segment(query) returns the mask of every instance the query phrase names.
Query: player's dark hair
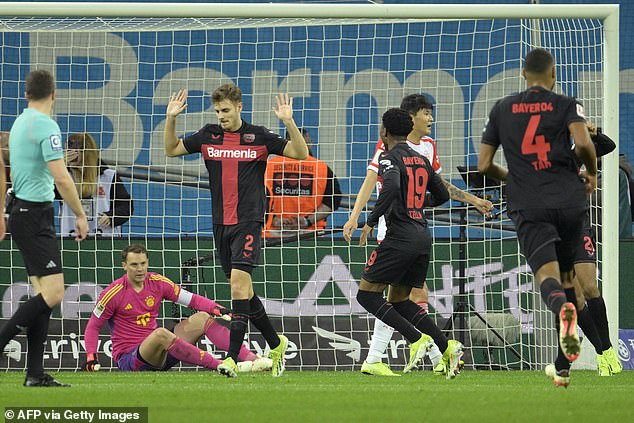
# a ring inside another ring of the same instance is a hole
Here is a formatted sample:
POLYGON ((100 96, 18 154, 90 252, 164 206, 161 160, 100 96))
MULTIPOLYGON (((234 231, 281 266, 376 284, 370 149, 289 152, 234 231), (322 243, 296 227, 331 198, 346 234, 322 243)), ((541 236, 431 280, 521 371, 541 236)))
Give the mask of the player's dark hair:
POLYGON ((535 74, 541 74, 551 69, 554 63, 554 59, 552 55, 546 50, 542 48, 537 48, 532 50, 525 56, 524 61, 524 71, 535 74))
POLYGON ((26 93, 27 99, 35 101, 45 99, 52 95, 55 90, 55 79, 51 73, 45 70, 36 70, 29 73, 26 78, 26 93))
POLYGON ((431 101, 427 96, 420 94, 410 94, 403 98, 401 103, 400 108, 406 111, 412 115, 416 115, 420 110, 424 109, 433 110, 433 105, 431 101))
POLYGON ((401 108, 392 108, 384 113, 382 119, 383 126, 390 135, 400 137, 405 137, 413 130, 413 122, 409 113, 401 108))
POLYGON ((229 100, 233 103, 237 103, 242 102, 242 93, 239 87, 232 83, 228 83, 223 85, 219 87, 213 92, 212 97, 212 102, 217 103, 225 100, 229 100))
POLYGON ((148 254, 146 247, 140 244, 130 244, 121 251, 122 261, 127 262, 127 257, 129 253, 141 254, 145 254, 147 258, 148 254))

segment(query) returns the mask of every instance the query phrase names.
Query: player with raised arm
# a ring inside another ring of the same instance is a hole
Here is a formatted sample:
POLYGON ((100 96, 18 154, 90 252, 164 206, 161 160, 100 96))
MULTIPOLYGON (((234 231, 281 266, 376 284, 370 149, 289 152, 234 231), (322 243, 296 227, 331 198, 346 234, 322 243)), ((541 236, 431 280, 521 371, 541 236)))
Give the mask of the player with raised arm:
POLYGON ((582 239, 583 220, 587 209, 587 194, 596 188, 596 153, 587 129, 582 105, 573 98, 552 92, 556 81, 556 70, 553 56, 546 49, 537 48, 526 54, 522 73, 529 86, 525 91, 505 97, 497 102, 492 109, 484 132, 478 162, 478 170, 494 178, 507 181, 508 215, 514 222, 520 247, 530 266, 544 302, 554 314, 559 334, 560 353, 565 359, 556 361, 556 368, 547 368, 547 373, 557 386, 568 386, 570 382, 570 362, 578 358, 580 347, 577 331, 577 313, 575 305, 567 301, 562 282, 568 283, 572 280, 575 251, 582 239), (508 169, 492 162, 499 145, 503 147, 508 169), (579 174, 575 153, 586 167, 585 181, 579 174), (577 147, 571 151, 571 138, 577 147))
POLYGON ((270 355, 273 361, 272 376, 281 376, 284 370, 284 353, 289 342, 285 336, 276 334, 262 303, 254 291, 251 274, 258 262, 265 209, 265 190, 264 177, 268 155, 275 154, 301 160, 308 156, 308 149, 301 133, 293 120, 292 98, 283 93, 276 97, 277 107, 272 108, 276 115, 284 124, 290 136, 289 141, 261 126, 255 126, 241 120, 242 94, 240 89, 232 84, 226 84, 216 89, 211 97, 219 124, 208 124, 190 136, 180 139, 176 135, 175 125, 176 117, 186 109, 187 89, 173 94, 167 107, 167 117, 164 134, 165 154, 170 157, 201 152, 208 171, 211 195, 215 243, 222 267, 230 283, 232 302, 231 340, 227 358, 221 366, 234 374, 239 360, 238 354, 250 321, 263 335, 271 350, 270 355))
POLYGON ((385 215, 388 227, 385 239, 371 254, 360 281, 357 300, 364 308, 385 323, 399 331, 410 344, 410 356, 403 372, 407 372, 419 365, 425 353, 434 343, 443 351, 442 360, 448 378, 455 377, 458 364, 463 353, 461 344, 453 340, 449 341, 431 319, 425 310, 409 299, 411 288, 421 288, 425 280, 431 252, 431 237, 423 211, 425 206, 432 207, 443 203, 449 199, 449 192, 426 158, 412 150, 406 143, 406 137, 411 132, 413 125, 410 115, 402 109, 394 108, 385 112, 382 119, 381 136, 387 151, 380 158, 379 179, 382 184, 381 194, 361 233, 359 245, 364 245, 380 217, 385 215), (384 299, 383 292, 389 284, 388 300, 384 299))
MULTIPOLYGON (((233 377, 239 369, 219 368, 221 362, 208 353, 196 347, 195 343, 204 335, 218 348, 227 350, 229 345, 229 330, 217 322, 216 318, 230 318, 220 305, 211 300, 183 289, 164 276, 154 272, 148 272, 149 261, 146 248, 139 244, 131 244, 122 251, 122 265, 126 273, 120 278, 112 282, 100 295, 86 328, 84 338, 87 356, 80 369, 87 371, 98 371, 100 367, 97 354, 99 330, 108 321, 113 347, 113 360, 122 371, 168 370, 179 362, 194 364, 233 377), (199 311, 176 325, 173 332, 158 326, 156 320, 163 300, 168 300, 199 311)), ((238 353, 247 370, 266 370, 271 368, 271 360, 258 357, 243 344, 238 353)))
MULTIPOLYGON (((434 140, 430 137, 433 120, 433 106, 431 102, 426 96, 419 94, 410 94, 403 98, 400 107, 409 113, 413 121, 413 129, 407 137, 407 143, 413 150, 427 158, 436 173, 440 174, 442 170, 434 140)), ((358 226, 357 222, 370 197, 376 185, 379 194, 382 186, 378 182, 379 158, 385 150, 383 141, 379 139, 373 157, 368 165, 365 179, 355 201, 353 209, 348 220, 344 225, 344 238, 349 241, 353 233, 358 226)), ((387 376, 395 375, 387 364, 383 363, 381 359, 392 337, 394 329, 386 325, 378 319, 376 319, 368 355, 362 366, 361 370, 364 374, 387 376)), ((494 208, 491 202, 461 190, 443 178, 443 182, 447 188, 451 199, 471 204, 485 216, 494 208)), ((428 288, 425 281, 422 288, 412 288, 410 299, 428 311, 428 288)), ((444 374, 445 370, 442 365, 442 354, 435 344, 428 353, 436 374, 444 374)), ((381 218, 378 224, 377 239, 379 243, 385 238, 386 228, 385 219, 381 218)))

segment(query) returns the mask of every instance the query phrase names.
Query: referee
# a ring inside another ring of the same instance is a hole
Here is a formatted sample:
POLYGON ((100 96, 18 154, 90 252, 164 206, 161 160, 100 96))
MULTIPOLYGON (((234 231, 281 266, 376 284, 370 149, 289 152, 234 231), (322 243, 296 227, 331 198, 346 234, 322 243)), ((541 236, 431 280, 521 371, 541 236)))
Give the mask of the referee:
POLYGON ((15 121, 10 132, 9 147, 11 159, 13 189, 16 197, 11 207, 8 227, 22 255, 28 274, 36 295, 21 305, 12 317, 0 330, 0 351, 22 330, 27 329, 27 372, 24 387, 51 387, 70 386, 58 382, 43 371, 43 355, 52 308, 61 303, 64 293, 64 284, 60 250, 58 245, 53 219, 54 210, 53 205, 55 185, 65 202, 69 204, 76 216, 76 241, 82 241, 87 235, 88 223, 74 184, 64 164, 61 131, 56 122, 50 117, 55 99, 55 79, 48 71, 36 70, 27 75, 25 95, 29 105, 15 121))

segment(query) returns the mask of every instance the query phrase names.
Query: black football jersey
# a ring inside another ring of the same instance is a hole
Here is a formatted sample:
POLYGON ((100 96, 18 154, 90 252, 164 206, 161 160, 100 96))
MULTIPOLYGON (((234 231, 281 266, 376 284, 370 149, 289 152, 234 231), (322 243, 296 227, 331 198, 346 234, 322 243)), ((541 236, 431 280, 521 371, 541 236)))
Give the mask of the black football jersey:
POLYGON ((525 91, 505 97, 497 102, 492 109, 482 137, 482 143, 497 146, 502 146, 508 167, 507 190, 507 200, 510 209, 583 207, 586 202, 585 187, 579 175, 575 155, 571 148, 572 141, 568 127, 571 122, 585 122, 583 106, 573 98, 558 94, 541 87, 531 87, 525 91))
POLYGON ((264 179, 268 156, 272 154, 281 155, 287 144, 286 140, 262 126, 254 126, 244 121, 238 132, 225 132, 219 124, 208 124, 193 134, 183 139, 184 147, 191 153, 201 153, 208 171, 212 203, 213 222, 217 224, 230 225, 250 221, 263 222, 266 198, 264 179))
POLYGON ((442 180, 425 157, 416 152, 405 143, 398 143, 391 150, 383 153, 379 160, 379 178, 382 183, 382 189, 374 209, 366 221, 369 226, 375 226, 380 216, 385 215, 387 226, 386 238, 410 243, 410 247, 415 248, 423 243, 424 237, 428 236, 427 222, 423 211, 424 207, 432 207, 443 203, 449 199, 449 194, 442 180))

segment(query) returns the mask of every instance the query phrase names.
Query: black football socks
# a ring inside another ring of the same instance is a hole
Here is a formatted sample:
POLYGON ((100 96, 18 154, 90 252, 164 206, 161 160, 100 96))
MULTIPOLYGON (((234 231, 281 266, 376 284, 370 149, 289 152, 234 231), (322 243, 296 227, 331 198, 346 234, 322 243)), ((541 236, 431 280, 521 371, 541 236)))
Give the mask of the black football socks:
POLYGON ((406 319, 398 312, 394 308, 391 303, 387 302, 382 293, 359 290, 357 294, 357 300, 361 306, 380 320, 395 329, 406 338, 408 342, 413 343, 417 341, 421 338, 420 332, 406 319))

